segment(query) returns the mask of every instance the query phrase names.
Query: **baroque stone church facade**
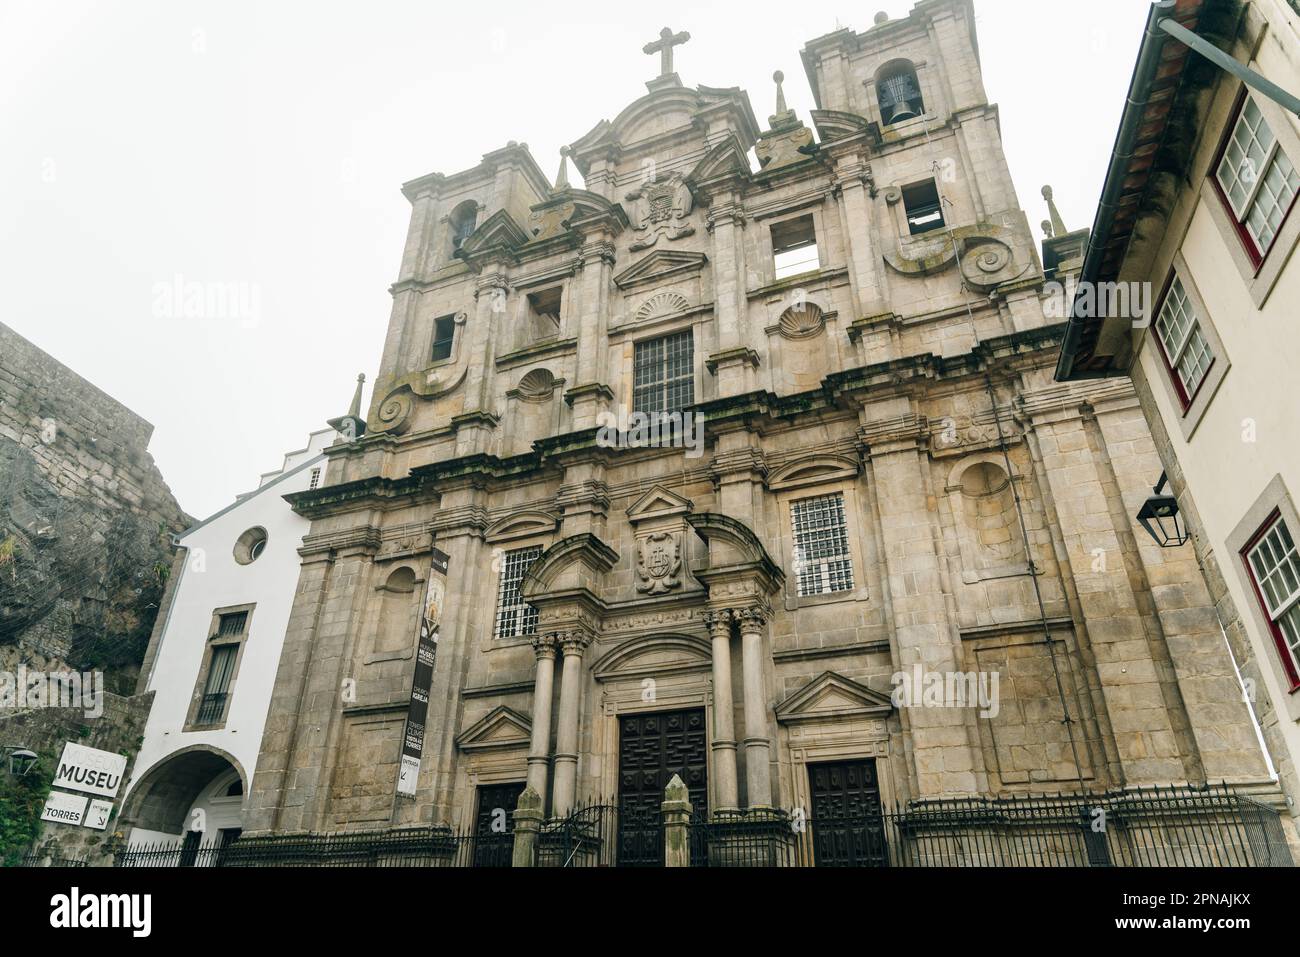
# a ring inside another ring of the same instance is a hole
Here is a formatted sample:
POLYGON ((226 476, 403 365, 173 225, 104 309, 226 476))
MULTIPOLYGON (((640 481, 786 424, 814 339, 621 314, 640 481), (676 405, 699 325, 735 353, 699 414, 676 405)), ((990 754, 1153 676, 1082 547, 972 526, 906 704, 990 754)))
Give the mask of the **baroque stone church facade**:
POLYGON ((986 101, 970 0, 920 0, 907 17, 818 37, 800 53, 817 107, 807 119, 786 108, 778 73, 775 112, 760 125, 744 90, 684 85, 672 65, 687 35, 666 31, 646 48, 662 66, 646 94, 566 147, 555 185, 514 142, 458 174, 431 173, 402 187, 413 211, 365 435, 330 447, 327 483, 287 497, 312 522, 245 819, 245 835, 472 823, 490 808, 512 809, 527 784, 552 818, 592 800, 656 808, 669 776, 681 775, 696 813, 803 808, 815 815, 868 804, 1222 780, 1269 791, 1269 770, 1192 548, 1158 549, 1132 519, 1161 467, 1128 380, 1057 384, 1051 378, 1062 329, 1047 281, 1076 267, 1081 234, 1055 229, 1045 270, 1002 154, 997 107, 986 101), (434 544, 450 561, 415 798, 395 794, 425 585, 434 544), (621 441, 638 412, 675 417, 658 442, 621 441), (951 689, 978 685, 992 698, 952 700, 951 689), (568 185, 569 161, 583 174, 584 189, 568 185))

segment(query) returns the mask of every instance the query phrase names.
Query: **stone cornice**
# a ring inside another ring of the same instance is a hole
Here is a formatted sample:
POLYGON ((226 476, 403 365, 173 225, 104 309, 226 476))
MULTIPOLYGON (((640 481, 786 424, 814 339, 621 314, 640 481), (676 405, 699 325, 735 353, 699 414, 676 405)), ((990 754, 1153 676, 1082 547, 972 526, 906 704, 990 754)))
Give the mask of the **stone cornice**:
POLYGON ((381 536, 379 529, 369 526, 308 535, 304 536, 302 545, 298 550, 299 554, 305 558, 314 555, 352 551, 373 555, 380 548, 381 536))

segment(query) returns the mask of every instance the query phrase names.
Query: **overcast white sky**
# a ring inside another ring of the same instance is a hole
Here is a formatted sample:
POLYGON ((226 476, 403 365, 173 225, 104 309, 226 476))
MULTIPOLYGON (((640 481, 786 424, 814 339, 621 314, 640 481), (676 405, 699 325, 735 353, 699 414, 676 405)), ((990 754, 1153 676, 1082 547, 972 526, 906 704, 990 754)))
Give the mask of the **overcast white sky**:
MULTIPOLYGON (((374 377, 410 209, 398 185, 430 171, 456 172, 512 139, 527 143, 548 176, 558 167, 558 150, 642 94, 659 61, 640 52, 664 25, 693 34, 674 62, 685 84, 746 88, 760 123, 773 111, 772 70, 784 69, 788 102, 805 120, 812 103, 798 53, 804 42, 842 26, 865 31, 877 9, 903 17, 912 2, 687 3, 558 5, 539 2, 263 2, 0 0, 0 319, 154 424, 151 451, 182 507, 199 518, 227 504, 330 417, 344 412, 359 371, 374 377), (230 285, 245 307, 224 318, 168 315, 159 291, 181 281, 230 285)), ((1035 225, 1047 215, 1038 188, 1049 181, 1068 226, 1090 226, 1148 7, 1144 0, 976 0, 980 50, 989 98, 1000 105, 1003 136, 1020 201, 1035 225)))

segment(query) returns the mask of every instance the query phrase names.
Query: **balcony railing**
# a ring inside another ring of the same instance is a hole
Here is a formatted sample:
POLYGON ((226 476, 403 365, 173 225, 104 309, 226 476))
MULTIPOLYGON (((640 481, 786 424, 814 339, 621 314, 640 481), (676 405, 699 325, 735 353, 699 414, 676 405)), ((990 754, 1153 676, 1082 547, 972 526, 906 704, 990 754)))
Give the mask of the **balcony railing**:
POLYGON ((203 696, 196 719, 196 724, 205 725, 219 723, 225 715, 228 693, 210 693, 203 696))

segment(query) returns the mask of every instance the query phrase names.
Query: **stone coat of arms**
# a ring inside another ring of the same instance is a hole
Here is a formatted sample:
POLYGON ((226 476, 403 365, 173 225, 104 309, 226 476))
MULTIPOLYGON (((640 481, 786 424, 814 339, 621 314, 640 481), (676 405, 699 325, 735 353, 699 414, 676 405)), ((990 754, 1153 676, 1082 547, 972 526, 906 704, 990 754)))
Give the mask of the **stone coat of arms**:
POLYGON ((649 180, 625 196, 633 205, 630 211, 636 237, 629 249, 633 251, 654 246, 662 233, 670 240, 693 234, 695 228, 686 221, 693 208, 693 196, 683 177, 677 173, 662 179, 649 180))
POLYGON ((637 569, 638 575, 637 590, 651 595, 664 593, 682 584, 678 574, 681 568, 680 549, 677 535, 667 532, 653 533, 639 541, 637 569))

